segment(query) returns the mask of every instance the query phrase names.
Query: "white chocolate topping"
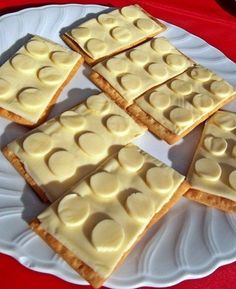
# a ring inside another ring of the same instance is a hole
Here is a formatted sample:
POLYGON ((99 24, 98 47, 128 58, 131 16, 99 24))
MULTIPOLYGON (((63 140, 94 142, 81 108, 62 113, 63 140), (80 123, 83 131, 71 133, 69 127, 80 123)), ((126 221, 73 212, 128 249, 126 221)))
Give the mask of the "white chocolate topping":
POLYGON ((201 67, 197 67, 191 70, 191 76, 192 78, 203 82, 207 81, 211 78, 212 74, 213 73, 209 70, 205 68, 201 67))
POLYGON ((224 98, 232 94, 233 92, 233 87, 223 80, 218 80, 220 81, 215 81, 211 84, 210 88, 213 94, 214 94, 220 98, 224 98))
POLYGON ((73 155, 69 152, 65 151, 57 151, 51 155, 48 161, 48 165, 53 174, 57 176, 63 178, 61 179, 66 179, 70 177, 75 173, 76 169, 76 162, 73 155))
POLYGON ((31 134, 25 138, 23 144, 23 148, 25 152, 32 155, 36 157, 42 156, 49 152, 53 146, 51 137, 41 132, 37 132, 32 134, 31 134))
POLYGON ((130 144, 119 151, 108 159, 94 172, 79 182, 73 187, 61 198, 54 203, 42 213, 38 217, 42 227, 67 248, 76 256, 96 272, 102 277, 107 278, 111 273, 119 262, 121 258, 134 244, 153 218, 173 196, 180 185, 185 178, 169 167, 142 151, 137 147, 130 144))
POLYGON ((234 128, 230 125, 236 120, 236 114, 234 113, 223 111, 219 111, 206 122, 199 145, 193 158, 191 166, 188 173, 188 180, 193 188, 210 194, 226 198, 231 200, 236 201, 236 163, 235 159, 236 153, 236 125, 234 128), (221 123, 225 123, 230 124, 224 127, 221 123))
POLYGON ((113 115, 108 118, 106 124, 108 129, 114 134, 119 135, 123 135, 128 133, 130 127, 129 126, 129 122, 123 117, 117 115, 113 115))
POLYGON ((57 209, 58 215, 62 222, 67 226, 72 227, 81 225, 87 218, 89 214, 90 210, 89 204, 88 201, 76 194, 68 194, 60 201, 57 209))
POLYGON ((162 93, 156 92, 158 91, 154 91, 150 94, 149 99, 149 101, 152 106, 156 109, 160 109, 161 110, 167 108, 169 105, 171 100, 170 99, 169 95, 162 93))
POLYGON ((197 174, 207 180, 211 181, 215 181, 219 179, 221 175, 221 168, 220 166, 215 160, 206 158, 202 158, 202 159, 197 160, 195 164, 195 170, 197 174))
POLYGON ((234 190, 236 190, 236 170, 235 170, 231 172, 229 176, 229 183, 234 190))
POLYGON ((112 57, 107 61, 101 62, 93 66, 93 70, 103 77, 130 105, 133 101, 133 100, 151 88, 165 82, 176 75, 181 73, 194 64, 193 62, 183 55, 165 38, 156 38, 136 47, 112 57))
POLYGON ((86 118, 81 116, 77 113, 74 111, 67 111, 63 113, 62 113, 60 117, 60 120, 61 124, 67 128, 78 131, 83 129, 85 127, 86 123, 86 118))
POLYGON ((129 171, 134 172, 139 170, 143 165, 144 161, 144 157, 136 148, 131 146, 132 147, 125 147, 121 149, 120 150, 118 154, 118 159, 122 167, 123 167, 129 171))
MULTIPOLYGON (((175 134, 179 135, 188 129, 201 119, 207 116, 214 109, 224 104, 227 99, 236 96, 235 90, 218 76, 212 72, 198 65, 177 76, 163 84, 150 90, 135 100, 135 103, 145 112, 158 122, 175 134), (231 93, 226 95, 225 97, 219 97, 216 89, 214 94, 212 91, 212 87, 213 83, 217 83, 220 92, 222 93, 221 83, 223 87, 227 86, 231 87, 231 93)), ((220 125, 230 130, 236 127, 236 123, 231 118, 227 121, 227 116, 220 117, 218 121, 220 125)))
POLYGON ((24 54, 21 54, 19 53, 14 56, 13 57, 10 61, 13 68, 23 73, 29 73, 33 71, 36 65, 35 61, 31 57, 24 54))
POLYGON ((42 189, 46 194, 50 201, 54 201, 66 191, 75 183, 94 170, 97 165, 110 155, 117 151, 120 146, 126 144, 145 131, 145 130, 135 123, 132 118, 109 99, 103 92, 99 94, 91 96, 83 103, 69 110, 41 125, 18 140, 14 141, 8 145, 9 149, 17 156, 24 165, 26 171, 42 189))
POLYGON ((43 114, 53 97, 68 77, 69 74, 81 57, 78 53, 73 52, 57 44, 38 36, 34 36, 23 46, 7 61, 0 67, 0 107, 1 107, 20 116, 33 124, 37 122, 43 114))
POLYGON ((122 51, 138 43, 142 42, 151 36, 153 36, 163 31, 164 27, 159 21, 153 19, 149 16, 141 9, 134 5, 123 7, 123 8, 114 10, 105 14, 101 14, 94 18, 84 22, 79 26, 66 33, 66 35, 76 42, 83 51, 90 57, 95 60, 97 60, 102 57, 106 57, 117 52, 122 51), (93 41, 96 40, 96 43, 93 41))
POLYGON ((223 138, 216 138, 212 136, 209 136, 204 139, 204 145, 207 150, 213 154, 217 155, 221 155, 224 154, 227 148, 227 141, 223 138))
POLYGON ((109 219, 105 219, 97 224, 93 230, 91 236, 91 237, 93 244, 97 251, 106 253, 107 252, 117 251, 121 245, 124 239, 124 231, 121 225, 114 221, 109 219))
POLYGON ((154 208, 153 204, 144 193, 137 192, 132 194, 127 198, 126 202, 126 206, 129 213, 133 218, 140 222, 144 222, 148 219, 152 217, 154 213, 154 208))
POLYGON ((116 176, 112 174, 105 172, 101 172, 92 176, 90 180, 90 185, 95 194, 96 194, 101 197, 108 198, 113 196, 118 192, 119 186, 119 182, 116 176))
POLYGON ((155 167, 148 170, 146 176, 146 180, 149 185, 153 190, 158 192, 161 193, 165 193, 169 191, 173 186, 174 183, 173 180, 172 172, 166 168, 161 168, 155 167))

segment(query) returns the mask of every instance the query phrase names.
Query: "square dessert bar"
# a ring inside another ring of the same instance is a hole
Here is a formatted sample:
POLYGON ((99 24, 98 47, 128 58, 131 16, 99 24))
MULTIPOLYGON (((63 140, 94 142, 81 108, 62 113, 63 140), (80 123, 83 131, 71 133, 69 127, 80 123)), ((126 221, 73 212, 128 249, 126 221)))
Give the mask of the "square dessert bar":
POLYGON ((68 83, 83 62, 83 59, 80 54, 71 51, 60 45, 38 36, 32 36, 13 56, 0 67, 0 115, 18 123, 28 126, 35 126, 44 121, 52 108, 64 86, 68 83))
POLYGON ((93 171, 98 164, 111 154, 117 151, 119 147, 128 143, 138 136, 144 133, 145 129, 135 123, 135 121, 108 98, 105 94, 101 94, 90 96, 84 103, 80 104, 43 124, 16 140, 7 145, 3 150, 5 156, 25 179, 29 184, 44 201, 54 201, 66 191, 75 183, 93 171))
POLYGON ((133 103, 135 99, 153 87, 161 84, 173 77, 185 71, 188 67, 193 66, 194 63, 180 52, 164 37, 155 38, 145 43, 102 62, 95 65, 90 76, 91 80, 99 87, 121 107, 126 108, 133 103))
POLYGON ((234 113, 223 111, 219 111, 206 122, 200 141, 189 170, 187 178, 192 188, 184 195, 190 199, 199 202, 208 206, 215 207, 228 212, 236 212, 236 114, 234 113))
POLYGON ((134 46, 146 40, 151 38, 166 29, 165 26, 155 18, 151 16, 140 7, 137 5, 131 5, 110 12, 98 15, 97 17, 82 23, 81 25, 62 35, 63 40, 73 49, 81 53, 88 64, 94 64, 103 59, 134 46))
POLYGON ((136 99, 134 104, 128 107, 128 112, 137 120, 147 126, 149 130, 157 136, 170 144, 174 143, 187 134, 221 107, 236 97, 236 92, 234 88, 220 77, 211 71, 199 65, 189 69, 185 72, 175 77, 163 84, 149 91, 136 99))
POLYGON ((126 257, 135 245, 146 232, 148 228, 156 222, 173 206, 189 187, 183 176, 174 170, 133 145, 129 145, 120 149, 118 153, 109 159, 93 173, 80 182, 38 216, 31 224, 32 229, 38 234, 74 269, 95 288, 99 288, 115 269, 126 257))

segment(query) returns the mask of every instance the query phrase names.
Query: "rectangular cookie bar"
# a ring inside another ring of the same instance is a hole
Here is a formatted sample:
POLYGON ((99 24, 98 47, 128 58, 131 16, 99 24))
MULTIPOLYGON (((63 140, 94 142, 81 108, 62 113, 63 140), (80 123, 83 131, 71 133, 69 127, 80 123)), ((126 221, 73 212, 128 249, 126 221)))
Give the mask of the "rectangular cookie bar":
POLYGON ((149 91, 136 99, 134 104, 128 107, 128 111, 133 117, 147 126, 150 131, 160 138, 171 144, 176 142, 187 134, 221 107, 236 97, 236 92, 234 88, 220 77, 211 71, 199 65, 188 69, 182 74, 175 77, 163 84, 149 91))
POLYGON ((180 174, 135 146, 131 144, 120 149, 118 153, 109 159, 105 163, 89 176, 80 182, 38 216, 31 224, 31 228, 38 234, 74 269, 95 288, 99 288, 115 269, 126 257, 135 245, 146 232, 148 228, 160 219, 178 200, 188 189, 189 185, 180 174))
POLYGON ((94 18, 84 22, 80 25, 67 32, 62 35, 63 40, 73 49, 81 53, 88 64, 94 64, 104 59, 136 45, 152 37, 165 30, 165 26, 155 18, 151 16, 140 7, 137 5, 130 5, 120 9, 116 9, 110 12, 101 14, 94 18))
POLYGON ((218 111, 206 122, 199 144, 192 161, 187 178, 192 188, 184 195, 190 199, 199 202, 208 206, 215 207, 227 212, 236 212, 236 114, 231 112, 222 111, 218 111))
POLYGON ((0 115, 17 123, 33 127, 43 122, 46 118, 61 92, 63 88, 70 80, 83 62, 83 57, 79 54, 69 50, 58 44, 38 36, 32 36, 13 56, 0 67, 0 115))
POLYGON ((3 150, 5 156, 25 179, 29 184, 44 201, 54 201, 73 185, 92 171, 93 171, 98 164, 111 154, 117 151, 119 147, 128 143, 138 136, 144 133, 145 129, 137 124, 132 118, 115 104, 103 93, 91 96, 83 103, 78 105, 43 124, 16 140, 7 145, 3 150))
POLYGON ((173 77, 185 71, 188 67, 193 66, 193 61, 192 61, 180 52, 164 37, 155 38, 145 43, 102 62, 95 65, 90 76, 91 80, 106 93, 120 106, 124 108, 132 104, 135 99, 153 87, 161 84, 173 77))

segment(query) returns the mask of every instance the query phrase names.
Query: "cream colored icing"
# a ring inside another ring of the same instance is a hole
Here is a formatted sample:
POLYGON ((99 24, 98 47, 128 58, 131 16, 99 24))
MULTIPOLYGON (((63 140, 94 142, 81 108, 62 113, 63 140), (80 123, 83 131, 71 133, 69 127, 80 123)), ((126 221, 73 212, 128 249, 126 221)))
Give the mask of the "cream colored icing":
POLYGON ((120 51, 150 36, 162 32, 163 28, 159 22, 155 21, 138 7, 133 5, 117 9, 105 14, 101 14, 97 17, 89 20, 76 27, 66 34, 67 36, 73 39, 84 51, 88 55, 95 60, 113 53, 117 51, 120 51))
POLYGON ((183 181, 184 177, 171 168, 162 163, 133 145, 129 145, 120 149, 119 152, 111 157, 104 163, 92 174, 77 184, 64 195, 38 216, 42 227, 53 236, 74 254, 102 277, 106 278, 110 275, 126 251, 130 249, 140 235, 149 223, 152 218, 170 199, 183 181), (74 198, 78 205, 73 202, 74 198), (82 208, 80 212, 77 208, 82 208))
POLYGON ((108 81, 111 86, 116 89, 123 98, 130 104, 134 101, 133 100, 151 88, 162 83, 186 70, 189 67, 193 65, 193 62, 179 52, 168 40, 163 37, 155 38, 145 43, 113 57, 97 64, 93 68, 95 71, 108 81))
POLYGON ((224 103, 231 96, 236 96, 235 90, 231 85, 209 70, 198 65, 177 76, 163 84, 140 96, 135 102, 141 109, 151 116, 157 121, 172 132, 178 135, 182 133, 200 119, 210 112, 216 107, 224 103))
POLYGON ((220 196, 231 200, 236 201, 236 164, 234 152, 236 143, 236 114, 234 113, 223 111, 218 111, 215 115, 210 118, 205 125, 199 145, 193 159, 187 178, 193 188, 214 195, 220 196))
POLYGON ((117 151, 120 146, 126 144, 146 130, 140 127, 122 110, 108 98, 105 94, 102 93, 97 95, 91 96, 83 103, 63 113, 56 118, 52 119, 13 142, 8 145, 9 149, 17 156, 24 165, 26 170, 34 180, 44 191, 50 201, 54 201, 76 182, 95 169, 96 166, 109 155, 117 151))
POLYGON ((72 69, 81 57, 80 54, 71 51, 57 44, 38 36, 33 36, 27 43, 18 50, 14 56, 3 64, 0 68, 0 107, 1 107, 18 115, 33 123, 37 122, 58 89, 61 86, 68 76, 72 69))

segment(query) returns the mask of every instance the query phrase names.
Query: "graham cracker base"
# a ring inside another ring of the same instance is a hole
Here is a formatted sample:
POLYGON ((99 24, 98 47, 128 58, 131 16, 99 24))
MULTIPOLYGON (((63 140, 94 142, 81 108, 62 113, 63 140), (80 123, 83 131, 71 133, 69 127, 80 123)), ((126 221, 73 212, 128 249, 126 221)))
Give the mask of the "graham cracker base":
POLYGON ((37 194, 42 201, 46 203, 49 203, 49 201, 46 195, 46 194, 41 187, 36 184, 34 180, 27 172, 23 164, 17 156, 6 146, 2 149, 3 156, 4 155, 6 158, 14 167, 25 180, 37 194))
POLYGON ((17 114, 6 109, 0 107, 0 116, 22 125, 32 128, 36 127, 42 123, 47 119, 48 115, 55 104, 59 96, 64 88, 69 82, 75 74, 84 61, 82 57, 81 57, 77 63, 75 65, 66 79, 63 83, 58 89, 54 95, 51 99, 48 105, 36 123, 32 123, 32 122, 17 114))
MULTIPOLYGON (((106 278, 102 277, 91 268, 82 261, 54 237, 41 227, 39 219, 35 219, 30 223, 30 227, 57 253, 77 272, 95 288, 98 288, 102 286, 106 279, 106 278)), ((168 211, 179 199, 190 187, 186 181, 183 181, 169 201, 162 207, 160 211, 156 213, 145 229, 138 237, 136 241, 132 246, 122 257, 118 263, 116 267, 122 264, 125 259, 139 240, 143 237, 149 228, 153 225, 164 215, 168 212, 168 211)))
POLYGON ((233 201, 226 198, 210 194, 199 190, 193 189, 191 188, 186 192, 184 196, 189 199, 194 201, 198 202, 207 206, 213 207, 224 211, 227 212, 236 213, 236 202, 233 201))
POLYGON ((95 59, 88 55, 86 52, 69 34, 65 33, 61 35, 61 37, 66 44, 73 50, 79 52, 84 58, 86 63, 90 65, 95 65, 95 64, 113 56, 119 53, 129 49, 152 38, 166 30, 166 26, 154 17, 144 10, 140 6, 136 4, 135 6, 142 10, 142 11, 154 21, 160 25, 162 29, 159 31, 151 34, 130 44, 117 50, 116 51, 105 56, 97 59, 95 59))

